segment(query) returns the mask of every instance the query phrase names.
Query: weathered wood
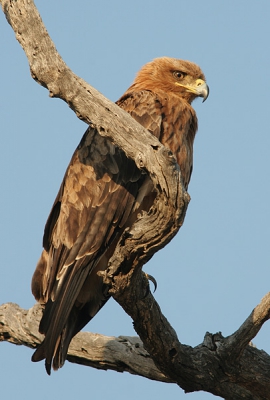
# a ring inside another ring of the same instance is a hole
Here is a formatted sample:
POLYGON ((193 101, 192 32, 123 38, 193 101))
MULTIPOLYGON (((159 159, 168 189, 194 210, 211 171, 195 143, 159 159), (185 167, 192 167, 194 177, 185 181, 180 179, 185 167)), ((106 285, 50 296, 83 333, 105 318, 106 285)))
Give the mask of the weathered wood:
MULTIPOLYGON (((214 335, 207 333, 202 344, 194 348, 187 346, 180 346, 182 353, 178 352, 179 344, 174 331, 167 331, 168 323, 162 315, 158 306, 152 303, 157 310, 165 328, 158 332, 154 331, 148 341, 153 341, 153 348, 158 338, 162 346, 161 354, 168 354, 171 360, 165 369, 170 369, 170 378, 161 373, 155 366, 149 354, 144 348, 140 339, 136 337, 121 337, 116 338, 82 332, 75 336, 69 349, 68 360, 80 364, 100 369, 110 369, 121 372, 125 371, 158 381, 169 382, 176 382, 188 392, 199 390, 204 390, 227 399, 269 399, 270 389, 270 355, 249 345, 247 345, 239 360, 235 363, 230 363, 230 357, 225 355, 223 349, 231 343, 231 337, 225 338, 219 333, 214 335), (169 348, 174 339, 175 348, 169 348), (172 379, 176 374, 176 380, 172 379)), ((21 309, 17 304, 8 303, 0 306, 0 341, 7 341, 14 344, 35 348, 42 339, 42 335, 38 333, 38 325, 41 314, 41 308, 38 304, 29 310, 21 309)), ((262 317, 269 306, 264 303, 269 302, 270 294, 268 294, 235 334, 242 330, 244 326, 249 327, 250 319, 256 314, 257 321, 262 317)), ((157 325, 150 320, 146 330, 152 330, 157 325)), ((148 308, 146 312, 142 311, 143 315, 147 315, 148 308)), ((141 303, 136 306, 141 310, 141 303)))
MULTIPOLYGON (((149 379, 165 382, 172 382, 160 372, 143 346, 143 344, 139 337, 130 337, 126 336, 112 337, 86 332, 81 332, 73 338, 69 348, 68 361, 99 369, 108 370, 108 369, 120 372, 127 372, 145 377, 149 379)), ((8 303, 0 306, 0 341, 6 341, 18 345, 23 345, 32 348, 36 348, 41 342, 44 336, 38 332, 39 322, 42 314, 42 310, 41 306, 37 304, 29 310, 25 310, 13 303, 8 303)))
MULTIPOLYGON (((94 125, 99 132, 125 151, 127 155, 135 160, 138 167, 148 172, 158 192, 156 202, 148 214, 143 214, 130 230, 124 233, 110 262, 109 268, 104 275, 104 281, 108 286, 111 294, 133 319, 135 327, 148 353, 158 368, 154 368, 151 360, 146 355, 148 370, 154 371, 151 377, 142 369, 135 367, 137 354, 134 350, 134 342, 127 340, 132 349, 132 362, 121 365, 123 353, 108 363, 101 359, 97 361, 91 351, 94 347, 89 336, 89 348, 85 336, 83 344, 76 341, 82 333, 75 338, 70 349, 69 360, 97 367, 112 368, 118 370, 126 370, 154 379, 175 382, 187 392, 204 390, 227 399, 270 399, 270 357, 265 353, 254 348, 248 344, 269 317, 270 313, 270 294, 266 295, 240 328, 231 336, 224 339, 220 333, 214 335, 207 333, 202 344, 194 348, 180 343, 174 330, 164 316, 149 290, 147 281, 141 270, 142 265, 174 236, 183 222, 189 199, 188 195, 182 188, 179 170, 174 158, 160 143, 132 119, 129 115, 112 103, 71 71, 62 60, 48 34, 32 1, 28 0, 0 0, 4 12, 27 56, 33 78, 49 90, 51 96, 63 99, 76 113, 79 118, 94 125)), ((17 310, 17 317, 21 312, 21 318, 5 318, 8 305, 1 307, 0 339, 33 347, 41 340, 37 330, 35 308, 29 312, 17 310)), ((105 338, 102 352, 109 349, 105 338)), ((139 349, 145 357, 146 353, 139 344, 139 349)), ((119 352, 127 352, 125 347, 119 352)))

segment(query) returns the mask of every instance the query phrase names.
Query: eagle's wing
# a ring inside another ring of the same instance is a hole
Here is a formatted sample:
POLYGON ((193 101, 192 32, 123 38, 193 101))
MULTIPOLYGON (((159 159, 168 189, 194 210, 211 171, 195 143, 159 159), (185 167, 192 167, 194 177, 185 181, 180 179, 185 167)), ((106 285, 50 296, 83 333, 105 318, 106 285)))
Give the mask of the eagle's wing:
MULTIPOLYGON (((102 278, 96 272, 106 269, 108 260, 114 251, 117 241, 124 228, 130 226, 135 219, 139 208, 144 206, 144 199, 148 196, 152 189, 151 183, 145 174, 138 170, 133 160, 127 158, 125 154, 105 138, 101 137, 93 127, 89 126, 72 158, 45 227, 43 243, 44 249, 32 280, 32 291, 37 300, 46 305, 40 325, 40 331, 46 335, 44 340, 33 355, 32 360, 37 361, 46 358, 46 372, 50 373, 52 358, 54 369, 58 369, 64 363, 70 341, 75 334, 96 314, 109 297, 103 292, 102 278)), ((154 134, 158 136, 161 129, 162 118, 159 105, 155 95, 148 91, 125 94, 117 103, 154 134)), ((146 210, 150 206, 149 201, 145 203, 146 210)))
POLYGON ((163 107, 159 97, 151 91, 143 90, 138 92, 132 90, 132 85, 121 98, 117 102, 118 105, 126 111, 138 122, 143 126, 155 136, 159 138, 162 132, 162 121, 163 117, 162 113, 163 107))

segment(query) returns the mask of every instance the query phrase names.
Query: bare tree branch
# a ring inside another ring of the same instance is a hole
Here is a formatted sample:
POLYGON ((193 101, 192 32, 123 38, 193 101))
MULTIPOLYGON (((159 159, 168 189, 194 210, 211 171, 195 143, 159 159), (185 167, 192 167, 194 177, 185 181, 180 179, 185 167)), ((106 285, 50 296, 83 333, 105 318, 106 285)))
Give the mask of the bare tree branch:
POLYGON ((230 336, 226 338, 226 343, 220 350, 220 352, 226 353, 228 359, 230 359, 230 362, 234 362, 239 359, 242 353, 246 347, 251 341, 258 333, 262 326, 270 317, 270 293, 267 293, 263 298, 258 306, 252 311, 250 315, 235 333, 230 336))
MULTIPOLYGON (((269 399, 270 387, 270 355, 249 345, 246 347, 237 363, 228 363, 229 358, 223 350, 230 342, 230 336, 224 339, 221 333, 213 334, 207 333, 202 344, 194 348, 187 346, 181 346, 184 350, 180 356, 171 352, 170 357, 174 358, 168 367, 172 371, 171 376, 176 375, 176 382, 188 392, 199 390, 205 390, 229 400, 246 399, 269 399)), ((174 382, 174 380, 163 375, 155 366, 148 353, 144 350, 141 340, 136 337, 122 337, 116 338, 93 334, 86 332, 80 332, 72 341, 69 350, 68 361, 100 369, 111 369, 121 372, 125 371, 151 379, 166 382, 174 382)), ((40 342, 43 336, 38 331, 38 325, 41 315, 41 307, 37 305, 27 311, 12 303, 8 303, 0 306, 0 341, 7 341, 14 344, 35 348, 40 342)), ((165 318, 161 315, 165 322, 164 331, 158 332, 157 337, 161 333, 162 337, 171 340, 176 337, 175 332, 171 337, 171 332, 166 332, 167 326, 165 318)), ((258 319, 266 312, 265 297, 254 311, 259 312, 258 319)), ((177 351, 179 346, 177 339, 175 339, 176 346, 175 351, 177 351)), ((169 350, 163 342, 164 352, 169 350)), ((250 320, 249 316, 242 326, 250 320)), ((156 337, 150 337, 150 339, 156 341, 156 337)), ((269 303, 267 307, 269 312, 269 303)))
MULTIPOLYGON (((49 36, 37 10, 33 2, 25 0, 10 1, 2 0, 1 3, 7 19, 14 31, 17 39, 23 48, 28 59, 32 77, 40 84, 48 89, 51 97, 58 97, 65 101, 75 112, 79 118, 95 127, 101 136, 105 136, 124 151, 127 155, 135 161, 138 168, 148 171, 158 193, 157 200, 154 206, 155 211, 146 216, 135 225, 132 233, 134 237, 133 243, 141 248, 140 260, 143 265, 157 250, 163 247, 175 236, 183 222, 190 198, 183 188, 181 182, 179 166, 171 152, 161 144, 158 140, 139 124, 127 113, 73 73, 62 60, 49 36), (141 238, 141 233, 144 229, 148 233, 147 238, 141 238)), ((120 267, 115 265, 114 269, 120 267)))
MULTIPOLYGON (((171 382, 156 367, 151 358, 144 348, 141 340, 137 337, 133 337, 121 336, 116 338, 87 332, 79 332, 73 339, 69 348, 68 359, 71 362, 99 369, 108 370, 108 369, 120 372, 127 372, 145 377, 149 379, 165 382, 171 382)), ((39 343, 43 340, 43 335, 38 332, 38 328, 42 313, 42 307, 37 304, 29 310, 25 310, 13 303, 8 303, 0 306, 0 341, 6 341, 18 345, 23 345, 32 348, 36 348, 39 343)))
MULTIPOLYGON (((122 235, 108 269, 104 275, 104 281, 110 289, 110 293, 133 319, 135 328, 143 342, 145 348, 158 368, 154 369, 151 359, 147 359, 147 368, 151 368, 152 379, 175 382, 187 392, 202 390, 218 395, 228 400, 246 399, 255 400, 270 399, 270 358, 267 354, 248 345, 250 341, 269 317, 269 294, 262 301, 235 334, 225 338, 219 333, 214 335, 207 333, 202 344, 194 348, 180 343, 174 330, 164 316, 149 290, 147 280, 141 272, 142 265, 174 236, 183 222, 190 197, 182 188, 179 169, 173 156, 159 142, 132 119, 129 115, 112 103, 71 71, 65 64, 57 52, 31 0, 0 0, 7 19, 11 25, 28 58, 31 72, 34 79, 49 90, 51 97, 58 97, 64 100, 76 113, 78 117, 95 127, 101 135, 106 137, 126 152, 128 157, 134 159, 138 167, 147 171, 152 179, 158 194, 154 205, 148 214, 143 214, 130 230, 122 235)), ((25 322, 19 323, 17 319, 2 323, 1 339, 34 347, 41 339, 34 324, 34 312, 22 312, 25 322)), ((71 361, 99 367, 103 365, 121 370, 122 354, 108 363, 100 358, 96 366, 92 356, 86 361, 85 348, 90 355, 92 346, 88 347, 87 342, 79 343, 75 337, 68 356, 71 361)), ((151 377, 134 367, 133 361, 129 365, 125 360, 123 370, 151 377)), ((106 339, 103 347, 104 353, 108 346, 106 339)), ((132 347, 132 358, 136 359, 136 353, 132 347)), ((140 343, 139 350, 143 351, 140 343)))

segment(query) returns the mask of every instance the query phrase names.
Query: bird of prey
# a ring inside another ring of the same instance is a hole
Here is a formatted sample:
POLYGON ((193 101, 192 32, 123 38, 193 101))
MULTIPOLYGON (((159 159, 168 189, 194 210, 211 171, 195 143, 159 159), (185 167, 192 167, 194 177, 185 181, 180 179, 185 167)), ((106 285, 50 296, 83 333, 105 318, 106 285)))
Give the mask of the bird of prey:
MULTIPOLYGON (((73 155, 45 226, 43 241, 44 248, 32 279, 32 290, 34 297, 45 307, 38 331, 46 336, 32 356, 32 361, 45 360, 46 371, 50 375, 51 365, 55 371, 64 364, 71 339, 89 322, 107 301, 109 296, 104 291, 102 278, 98 272, 105 270, 123 230, 131 226, 142 209, 148 212, 156 196, 149 176, 136 168, 134 161, 126 157, 125 153, 105 138, 100 136, 94 127, 90 125, 73 155)), ((193 161, 193 143, 197 128, 197 116, 190 103, 197 97, 207 98, 209 91, 202 71, 197 65, 188 61, 165 57, 152 60, 141 68, 134 81, 117 103, 121 107, 172 151, 180 167, 183 185, 187 189, 191 177, 193 161)))

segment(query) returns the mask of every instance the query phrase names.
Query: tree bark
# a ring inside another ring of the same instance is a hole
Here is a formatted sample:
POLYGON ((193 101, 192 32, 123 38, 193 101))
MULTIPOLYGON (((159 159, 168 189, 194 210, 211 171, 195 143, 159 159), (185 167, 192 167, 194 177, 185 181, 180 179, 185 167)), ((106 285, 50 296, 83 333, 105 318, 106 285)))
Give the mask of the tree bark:
MULTIPOLYGON (((120 372, 127 372, 145 377, 149 379, 165 382, 172 382, 158 370, 153 361, 145 349, 140 338, 123 336, 117 337, 111 337, 85 332, 81 332, 73 338, 69 348, 68 361, 79 364, 105 370, 114 370, 120 372)), ((24 310, 14 303, 8 303, 0 306, 0 341, 7 341, 13 344, 26 346, 34 349, 43 339, 43 335, 39 333, 38 329, 40 320, 42 315, 42 307, 38 304, 28 310, 24 310)))
MULTIPOLYGON (((100 368, 110 368, 120 371, 125 370, 153 379, 176 383, 187 392, 204 390, 227 399, 270 399, 270 358, 267 354, 252 347, 249 343, 270 315, 270 294, 266 295, 239 329, 226 339, 219 333, 214 335, 207 333, 202 344, 194 348, 180 343, 174 330, 164 316, 149 290, 148 282, 141 270, 143 264, 149 260, 155 252, 167 244, 177 232, 183 223, 190 196, 183 190, 179 168, 171 152, 163 147, 160 142, 122 110, 77 76, 68 68, 56 50, 43 24, 32 0, 0 0, 4 12, 27 56, 32 76, 36 81, 49 90, 50 96, 62 98, 71 108, 79 118, 94 126, 102 136, 106 137, 123 150, 131 158, 135 160, 137 166, 149 173, 158 194, 155 203, 148 214, 143 214, 129 231, 124 232, 111 259, 107 270, 103 275, 104 282, 108 287, 113 297, 133 319, 135 328, 139 335, 146 350, 144 350, 139 339, 120 339, 99 337, 103 351, 110 349, 109 343, 115 346, 120 346, 116 356, 105 362, 101 358, 89 334, 81 333, 73 340, 69 350, 68 360, 100 368), (125 355, 128 346, 133 359, 128 361, 125 355)), ((25 312, 14 305, 3 305, 0 311, 0 339, 33 347, 40 343, 41 337, 37 331, 38 307, 25 312)))

